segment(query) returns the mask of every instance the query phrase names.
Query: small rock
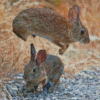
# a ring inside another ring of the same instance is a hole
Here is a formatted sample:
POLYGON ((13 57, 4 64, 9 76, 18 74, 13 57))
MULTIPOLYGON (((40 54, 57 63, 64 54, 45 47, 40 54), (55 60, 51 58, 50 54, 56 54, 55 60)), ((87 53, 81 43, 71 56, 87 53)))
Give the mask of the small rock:
POLYGON ((8 90, 12 88, 12 85, 7 84, 6 88, 8 89, 8 90))
POLYGON ((67 91, 69 91, 69 92, 73 90, 73 89, 69 84, 67 87, 67 91))
POLYGON ((10 90, 9 91, 12 96, 12 97, 16 97, 17 95, 17 91, 13 90, 15 91, 10 90))
POLYGON ((23 79, 23 77, 19 76, 15 77, 13 78, 15 79, 23 79))
POLYGON ((63 95, 67 96, 68 98, 72 98, 74 95, 68 92, 64 92, 63 95))
POLYGON ((72 80, 71 84, 74 85, 76 85, 78 83, 74 80, 72 80))
POLYGON ((57 97, 52 97, 52 100, 58 100, 57 97))
POLYGON ((65 78, 60 78, 60 82, 62 83, 65 82, 65 78))
POLYGON ((15 81, 13 80, 7 82, 10 84, 15 83, 15 81))
POLYGON ((24 86, 18 83, 14 84, 18 87, 17 88, 24 86))
POLYGON ((40 100, 45 100, 41 98, 40 100))
POLYGON ((16 95, 17 100, 21 100, 21 98, 17 96, 16 95))
POLYGON ((18 76, 23 77, 24 74, 23 73, 19 73, 18 76))
POLYGON ((58 100, 70 100, 66 98, 68 97, 66 97, 60 96, 62 97, 58 97, 58 100))
POLYGON ((87 70, 83 70, 82 73, 83 71, 86 75, 88 73, 87 70))
POLYGON ((69 78, 71 77, 70 74, 66 73, 64 73, 64 77, 65 76, 69 78))
POLYGON ((82 71, 86 74, 92 75, 96 75, 95 71, 91 70, 86 71, 88 70, 84 70, 82 71))
POLYGON ((26 81, 24 80, 22 80, 22 84, 25 85, 26 83, 26 81))
POLYGON ((25 89, 25 87, 19 87, 18 90, 19 92, 23 92, 25 89))
POLYGON ((80 74, 76 74, 74 77, 76 81, 80 79, 81 77, 81 75, 80 74))
POLYGON ((85 98, 90 98, 88 94, 87 95, 86 93, 85 98))
POLYGON ((72 97, 71 100, 78 100, 78 98, 76 97, 72 97))
POLYGON ((18 90, 17 86, 14 86, 10 89, 14 90, 18 91, 18 90))
POLYGON ((63 93, 60 93, 57 95, 62 96, 63 96, 63 93))
POLYGON ((57 94, 59 94, 59 92, 57 91, 54 92, 57 94))
POLYGON ((2 83, 2 80, 0 78, 0 83, 2 83))
POLYGON ((51 99, 47 97, 46 100, 51 100, 51 99))

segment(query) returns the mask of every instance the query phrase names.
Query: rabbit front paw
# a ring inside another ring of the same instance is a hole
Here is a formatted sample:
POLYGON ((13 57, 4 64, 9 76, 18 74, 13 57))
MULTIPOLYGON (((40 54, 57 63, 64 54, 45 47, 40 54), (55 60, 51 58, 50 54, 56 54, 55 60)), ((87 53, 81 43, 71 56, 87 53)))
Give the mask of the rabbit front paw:
POLYGON ((27 92, 31 92, 36 93, 37 91, 38 86, 29 85, 31 86, 26 86, 26 90, 27 92))
POLYGON ((62 55, 64 54, 64 50, 63 49, 59 49, 59 54, 62 55))
POLYGON ((66 50, 68 49, 69 45, 65 45, 60 49, 59 50, 59 54, 62 55, 63 55, 66 50))

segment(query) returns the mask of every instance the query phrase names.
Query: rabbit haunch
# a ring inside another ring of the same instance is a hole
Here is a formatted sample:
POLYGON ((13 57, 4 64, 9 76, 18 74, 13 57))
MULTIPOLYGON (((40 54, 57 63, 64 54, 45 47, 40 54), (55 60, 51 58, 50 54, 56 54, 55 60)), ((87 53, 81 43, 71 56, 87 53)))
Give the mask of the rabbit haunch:
POLYGON ((13 21, 13 32, 19 37, 26 41, 27 37, 30 35, 43 37, 49 40, 62 48, 60 50, 59 53, 62 55, 67 48, 70 42, 71 43, 76 42, 78 41, 83 44, 86 44, 90 42, 89 36, 88 34, 88 30, 83 25, 80 20, 79 15, 80 14, 79 7, 76 5, 75 5, 71 8, 70 8, 68 12, 65 13, 68 13, 68 20, 64 17, 60 15, 56 12, 53 10, 46 8, 32 8, 21 11, 15 18, 13 21))
POLYGON ((54 84, 46 90, 49 92, 51 91, 52 92, 54 87, 59 83, 59 80, 63 72, 64 68, 64 66, 62 62, 59 57, 52 55, 47 55, 45 50, 40 50, 37 55, 36 57, 36 52, 33 44, 31 44, 31 59, 29 63, 25 66, 24 75, 24 79, 25 79, 27 84, 26 85, 27 90, 30 91, 36 91, 38 87, 38 86, 41 82, 43 84, 43 88, 47 88, 46 85, 50 83, 54 84))

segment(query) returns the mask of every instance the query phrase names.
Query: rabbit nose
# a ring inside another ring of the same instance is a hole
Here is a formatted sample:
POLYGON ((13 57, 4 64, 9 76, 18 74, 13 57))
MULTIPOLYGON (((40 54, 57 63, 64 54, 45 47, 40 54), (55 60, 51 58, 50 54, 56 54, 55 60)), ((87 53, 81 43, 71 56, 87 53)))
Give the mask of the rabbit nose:
POLYGON ((83 35, 85 33, 83 29, 81 31, 81 35, 83 35))

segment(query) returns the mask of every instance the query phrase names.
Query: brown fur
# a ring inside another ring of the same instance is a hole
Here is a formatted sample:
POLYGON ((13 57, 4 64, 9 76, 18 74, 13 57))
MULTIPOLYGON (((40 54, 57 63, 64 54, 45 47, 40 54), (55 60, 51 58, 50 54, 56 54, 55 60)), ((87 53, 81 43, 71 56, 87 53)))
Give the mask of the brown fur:
POLYGON ((54 11, 50 9, 46 8, 32 8, 21 11, 16 17, 13 22, 13 31, 16 35, 24 40, 26 40, 29 35, 38 36, 43 37, 49 40, 57 45, 61 47, 60 54, 63 54, 64 52, 67 48, 70 42, 71 43, 76 42, 78 41, 84 44, 89 43, 90 41, 88 33, 88 30, 82 24, 79 18, 79 7, 75 5, 73 7, 69 9, 68 16, 69 20, 68 20, 64 17, 60 15, 54 11), (81 34, 81 30, 84 30, 84 34, 81 34))
POLYGON ((52 55, 47 55, 45 50, 40 50, 37 55, 37 57, 35 57, 36 55, 35 49, 33 45, 31 43, 31 59, 29 63, 25 66, 24 75, 24 79, 25 79, 27 84, 26 85, 27 90, 29 91, 37 89, 38 86, 41 82, 43 85, 43 86, 47 84, 49 82, 53 83, 53 85, 54 86, 50 87, 49 92, 52 92, 55 86, 59 84, 59 80, 63 72, 64 68, 64 66, 62 62, 59 57, 52 55))

